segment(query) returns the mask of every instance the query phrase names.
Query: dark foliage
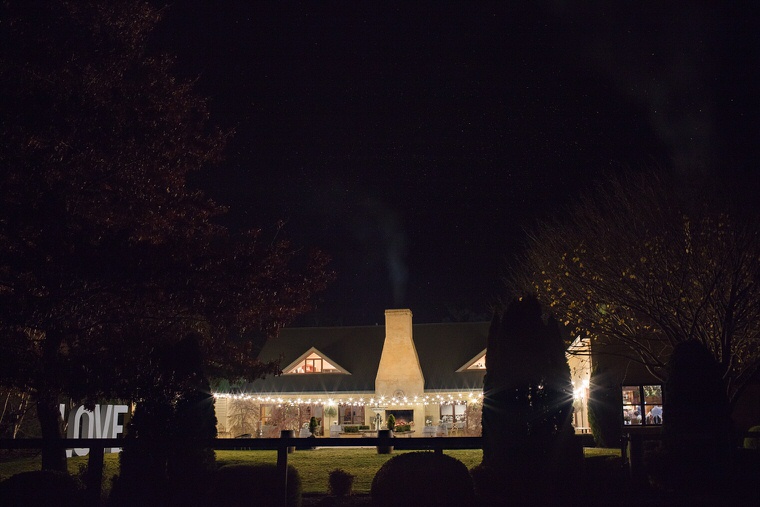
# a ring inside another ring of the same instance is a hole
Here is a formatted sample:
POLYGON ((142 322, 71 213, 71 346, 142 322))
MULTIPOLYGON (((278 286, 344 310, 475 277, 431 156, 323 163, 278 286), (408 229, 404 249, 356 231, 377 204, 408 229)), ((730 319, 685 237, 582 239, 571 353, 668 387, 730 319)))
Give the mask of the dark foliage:
MULTIPOLYGON (((247 507, 251 505, 280 505, 279 500, 280 491, 278 486, 279 482, 276 465, 262 464, 260 465, 229 465, 219 468, 214 476, 212 488, 206 504, 211 507, 247 507)), ((302 486, 300 477, 297 470, 289 464, 287 474, 287 507, 300 507, 302 503, 302 486)))
POLYGON ((136 502, 153 502, 164 501, 169 505, 186 506, 199 505, 208 488, 208 478, 216 466, 214 450, 203 444, 216 437, 216 420, 213 400, 208 383, 203 374, 202 363, 197 336, 189 335, 163 355, 164 370, 163 381, 170 382, 170 386, 157 385, 153 396, 138 404, 135 415, 129 425, 123 451, 120 456, 120 475, 114 485, 112 500, 115 505, 124 505, 136 502), (171 399, 163 396, 168 392, 175 392, 171 399))
POLYGON ((395 456, 382 465, 372 480, 371 493, 374 505, 382 506, 395 505, 413 505, 421 507, 437 507, 443 505, 472 505, 474 501, 474 488, 469 472, 464 464, 451 456, 429 452, 412 452, 395 456))
POLYGON ((674 350, 668 364, 669 374, 664 393, 664 451, 661 457, 664 483, 678 493, 724 493, 731 468, 731 445, 732 426, 730 415, 730 406, 719 367, 708 350, 699 342, 693 340, 680 343, 674 350))
POLYGON ((590 382, 590 393, 588 402, 588 417, 595 444, 599 447, 619 448, 621 435, 621 421, 619 393, 619 386, 610 382, 604 368, 597 364, 593 366, 590 382))
POLYGON ((743 443, 743 448, 756 451, 760 450, 760 425, 756 426, 752 426, 747 432, 753 434, 744 438, 743 443))
MULTIPOLYGON (((60 438, 59 396, 92 403, 105 397, 143 401, 143 392, 156 385, 169 386, 153 353, 194 331, 200 334, 208 375, 253 378, 277 371, 277 365, 257 362, 256 353, 262 341, 309 308, 311 298, 329 280, 324 256, 291 247, 281 231, 232 231, 218 224, 225 209, 188 184, 190 174, 210 167, 219 160, 229 134, 208 125, 207 103, 193 92, 193 86, 172 76, 172 58, 151 52, 147 41, 161 14, 146 2, 48 1, 0 3, 0 207, 0 383, 34 393, 43 436, 48 439, 60 438)), ((64 454, 51 448, 43 450, 43 467, 65 470, 64 454)))
MULTIPOLYGON (((760 477, 760 450, 752 449, 739 448, 735 450, 734 459, 734 467, 730 487, 731 489, 730 494, 733 498, 740 499, 749 499, 757 497, 758 480, 760 477)), ((742 505, 737 500, 736 505, 742 505)))
POLYGON ((542 221, 529 235, 527 248, 518 263, 509 270, 508 289, 517 294, 531 293, 576 335, 593 337, 596 343, 613 345, 617 353, 645 366, 652 375, 664 381, 667 377, 667 361, 676 345, 689 340, 700 340, 720 366, 724 390, 734 404, 760 369, 760 270, 760 236, 757 232, 757 207, 737 198, 744 192, 722 180, 719 184, 696 176, 688 183, 689 190, 681 193, 658 173, 649 171, 606 178, 580 196, 569 211, 560 217, 542 221))
POLYGON ((351 495, 353 483, 355 476, 342 469, 334 469, 329 472, 328 483, 328 493, 335 496, 346 496, 351 495))
POLYGON ((110 500, 113 506, 127 505, 149 501, 159 506, 167 505, 168 491, 166 465, 169 451, 164 421, 174 421, 172 405, 163 399, 149 399, 138 404, 129 424, 122 451, 119 456, 120 466, 120 475, 114 479, 110 500))
POLYGON ((217 437, 216 420, 213 396, 210 391, 210 385, 203 373, 203 363, 197 335, 190 335, 173 348, 173 352, 170 362, 177 383, 184 388, 175 402, 173 422, 166 427, 167 434, 182 444, 173 446, 170 450, 167 461, 167 476, 173 505, 184 506, 201 505, 200 501, 207 487, 209 474, 216 469, 215 454, 214 450, 204 444, 217 437))
POLYGON ((67 474, 57 471, 43 470, 22 473, 15 475, 0 483, 0 504, 4 507, 47 507, 51 506, 70 507, 76 507, 83 501, 82 492, 76 480, 67 474))
POLYGON ((497 499, 505 497, 505 490, 506 486, 501 472, 495 468, 487 466, 481 463, 470 470, 478 505, 489 506, 494 506, 499 505, 497 499))
POLYGON ((316 418, 312 416, 309 421, 309 431, 311 432, 312 436, 316 436, 316 433, 318 425, 319 425, 316 418))
POLYGON ((489 334, 486 377, 484 383, 483 428, 483 466, 509 478, 509 491, 504 491, 518 502, 528 503, 542 499, 559 497, 567 492, 574 477, 582 467, 582 450, 571 425, 572 405, 572 391, 563 343, 556 321, 543 322, 540 304, 533 298, 512 302, 503 314, 494 316, 489 334), (542 488, 533 486, 537 477, 542 477, 542 488))

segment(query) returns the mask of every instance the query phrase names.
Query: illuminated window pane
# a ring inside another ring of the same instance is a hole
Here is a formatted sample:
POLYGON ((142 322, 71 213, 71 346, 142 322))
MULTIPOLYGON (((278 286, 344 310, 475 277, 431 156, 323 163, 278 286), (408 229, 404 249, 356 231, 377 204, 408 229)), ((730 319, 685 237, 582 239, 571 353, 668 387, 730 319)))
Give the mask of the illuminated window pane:
POLYGON ((340 371, 314 351, 300 363, 286 373, 296 374, 307 373, 336 373, 340 371))
POLYGON ((659 385, 643 385, 644 390, 645 402, 647 404, 662 404, 662 387, 659 385))
POLYGON ((365 414, 363 406, 340 406, 338 412, 338 416, 342 423, 343 424, 356 424, 361 425, 365 424, 365 414))
POLYGON ((485 370, 486 368, 486 354, 482 356, 474 362, 469 366, 468 365, 467 370, 485 370))
POLYGON ((623 386, 622 391, 624 404, 639 404, 641 400, 640 399, 640 386, 637 385, 633 386, 623 386))
POLYGON ((642 424, 643 419, 641 406, 635 405, 623 405, 623 416, 624 424, 629 425, 638 425, 642 424))
POLYGON ((622 387, 622 416, 624 425, 658 425, 662 424, 663 413, 662 404, 662 385, 628 385, 622 387))

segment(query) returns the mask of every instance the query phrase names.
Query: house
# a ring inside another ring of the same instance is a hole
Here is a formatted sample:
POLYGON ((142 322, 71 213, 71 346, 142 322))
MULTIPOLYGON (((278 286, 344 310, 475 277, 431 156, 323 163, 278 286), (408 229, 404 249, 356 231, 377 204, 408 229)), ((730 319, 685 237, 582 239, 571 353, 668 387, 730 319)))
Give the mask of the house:
MULTIPOLYGON (((410 424, 414 437, 431 433, 423 428, 436 427, 449 434, 479 435, 489 322, 422 324, 413 324, 412 312, 406 308, 385 310, 385 326, 305 328, 287 328, 282 330, 280 336, 267 342, 259 355, 262 360, 280 359, 282 375, 257 380, 234 392, 215 393, 219 436, 238 436, 242 434, 278 437, 280 430, 301 428, 314 416, 327 436, 329 426, 337 433, 349 426, 366 427, 370 431, 384 426, 389 415, 393 414, 398 424, 410 424)), ((575 388, 576 406, 576 427, 581 431, 588 426, 585 408, 590 374, 590 355, 568 355, 575 388)), ((572 352, 580 352, 588 343, 575 341, 572 352)))

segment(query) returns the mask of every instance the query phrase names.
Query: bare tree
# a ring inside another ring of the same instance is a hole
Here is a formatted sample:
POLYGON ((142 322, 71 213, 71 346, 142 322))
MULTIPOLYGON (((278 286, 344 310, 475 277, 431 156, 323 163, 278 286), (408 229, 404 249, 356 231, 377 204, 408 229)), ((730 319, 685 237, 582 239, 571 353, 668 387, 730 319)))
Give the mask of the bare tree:
POLYGON ((733 405, 760 364, 760 242, 755 223, 741 207, 727 205, 714 197, 717 193, 692 194, 689 199, 680 198, 662 181, 650 174, 609 179, 581 198, 565 218, 543 221, 529 236, 527 249, 506 280, 508 287, 517 294, 532 293, 576 334, 592 336, 598 343, 616 343, 625 356, 641 363, 658 378, 664 379, 666 362, 675 345, 694 338, 704 344, 720 365, 727 394, 733 405))
POLYGON ((275 406, 272 411, 270 423, 279 430, 299 430, 299 415, 300 411, 297 406, 280 405, 282 406, 275 406))
POLYGON ((13 439, 17 438, 24 420, 30 408, 29 402, 30 397, 28 392, 12 388, 4 389, 5 397, 0 415, 0 436, 8 432, 13 439))
POLYGON ((233 398, 230 404, 231 411, 230 418, 230 426, 229 430, 231 435, 235 436, 243 434, 252 434, 258 428, 260 405, 257 401, 249 399, 239 398, 233 398))

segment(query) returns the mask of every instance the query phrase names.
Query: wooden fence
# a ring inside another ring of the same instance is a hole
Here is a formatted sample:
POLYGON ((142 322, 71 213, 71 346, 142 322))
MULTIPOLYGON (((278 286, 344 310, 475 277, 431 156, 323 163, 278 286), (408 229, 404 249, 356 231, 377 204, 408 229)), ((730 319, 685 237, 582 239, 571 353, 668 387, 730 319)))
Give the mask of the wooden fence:
MULTIPOLYGON (((397 450, 429 450, 441 454, 443 450, 462 449, 482 449, 482 437, 430 437, 408 438, 379 437, 329 438, 307 439, 294 437, 292 431, 284 431, 280 438, 212 439, 202 444, 216 450, 277 450, 278 489, 281 493, 281 506, 285 507, 286 502, 288 454, 297 446, 312 445, 322 447, 385 447, 392 446, 397 450)), ((127 443, 123 438, 95 439, 60 439, 49 444, 63 449, 89 448, 88 461, 88 471, 85 481, 88 505, 100 506, 103 477, 104 449, 131 445, 186 445, 183 441, 168 441, 132 440, 127 443)), ((47 443, 42 439, 0 439, 0 449, 41 449, 47 443)), ((193 441, 192 445, 198 445, 199 441, 193 441)))
MULTIPOLYGON (((326 438, 308 439, 295 437, 293 431, 283 431, 280 438, 211 439, 203 444, 216 450, 276 450, 279 482, 278 488, 281 493, 280 506, 285 507, 286 503, 287 473, 288 455, 295 447, 312 445, 320 447, 385 447, 392 446, 397 450, 427 450, 441 453, 445 450, 482 448, 482 437, 432 437, 400 438, 386 437, 326 438)), ((88 473, 85 480, 88 503, 94 506, 100 505, 103 475, 104 448, 123 447, 128 442, 121 438, 111 439, 63 439, 52 442, 54 446, 67 449, 80 448, 89 448, 88 463, 88 473)), ((647 440, 658 440, 662 438, 661 432, 645 432, 629 431, 622 442, 623 465, 631 468, 632 473, 643 471, 643 442, 647 440), (629 447, 629 453, 626 457, 626 447, 629 447)), ((42 439, 0 439, 0 449, 41 449, 45 443, 42 439)), ((154 441, 142 439, 128 441, 133 445, 185 445, 184 441, 154 441)), ((757 437, 757 433, 741 432, 733 436, 736 438, 757 437)))

